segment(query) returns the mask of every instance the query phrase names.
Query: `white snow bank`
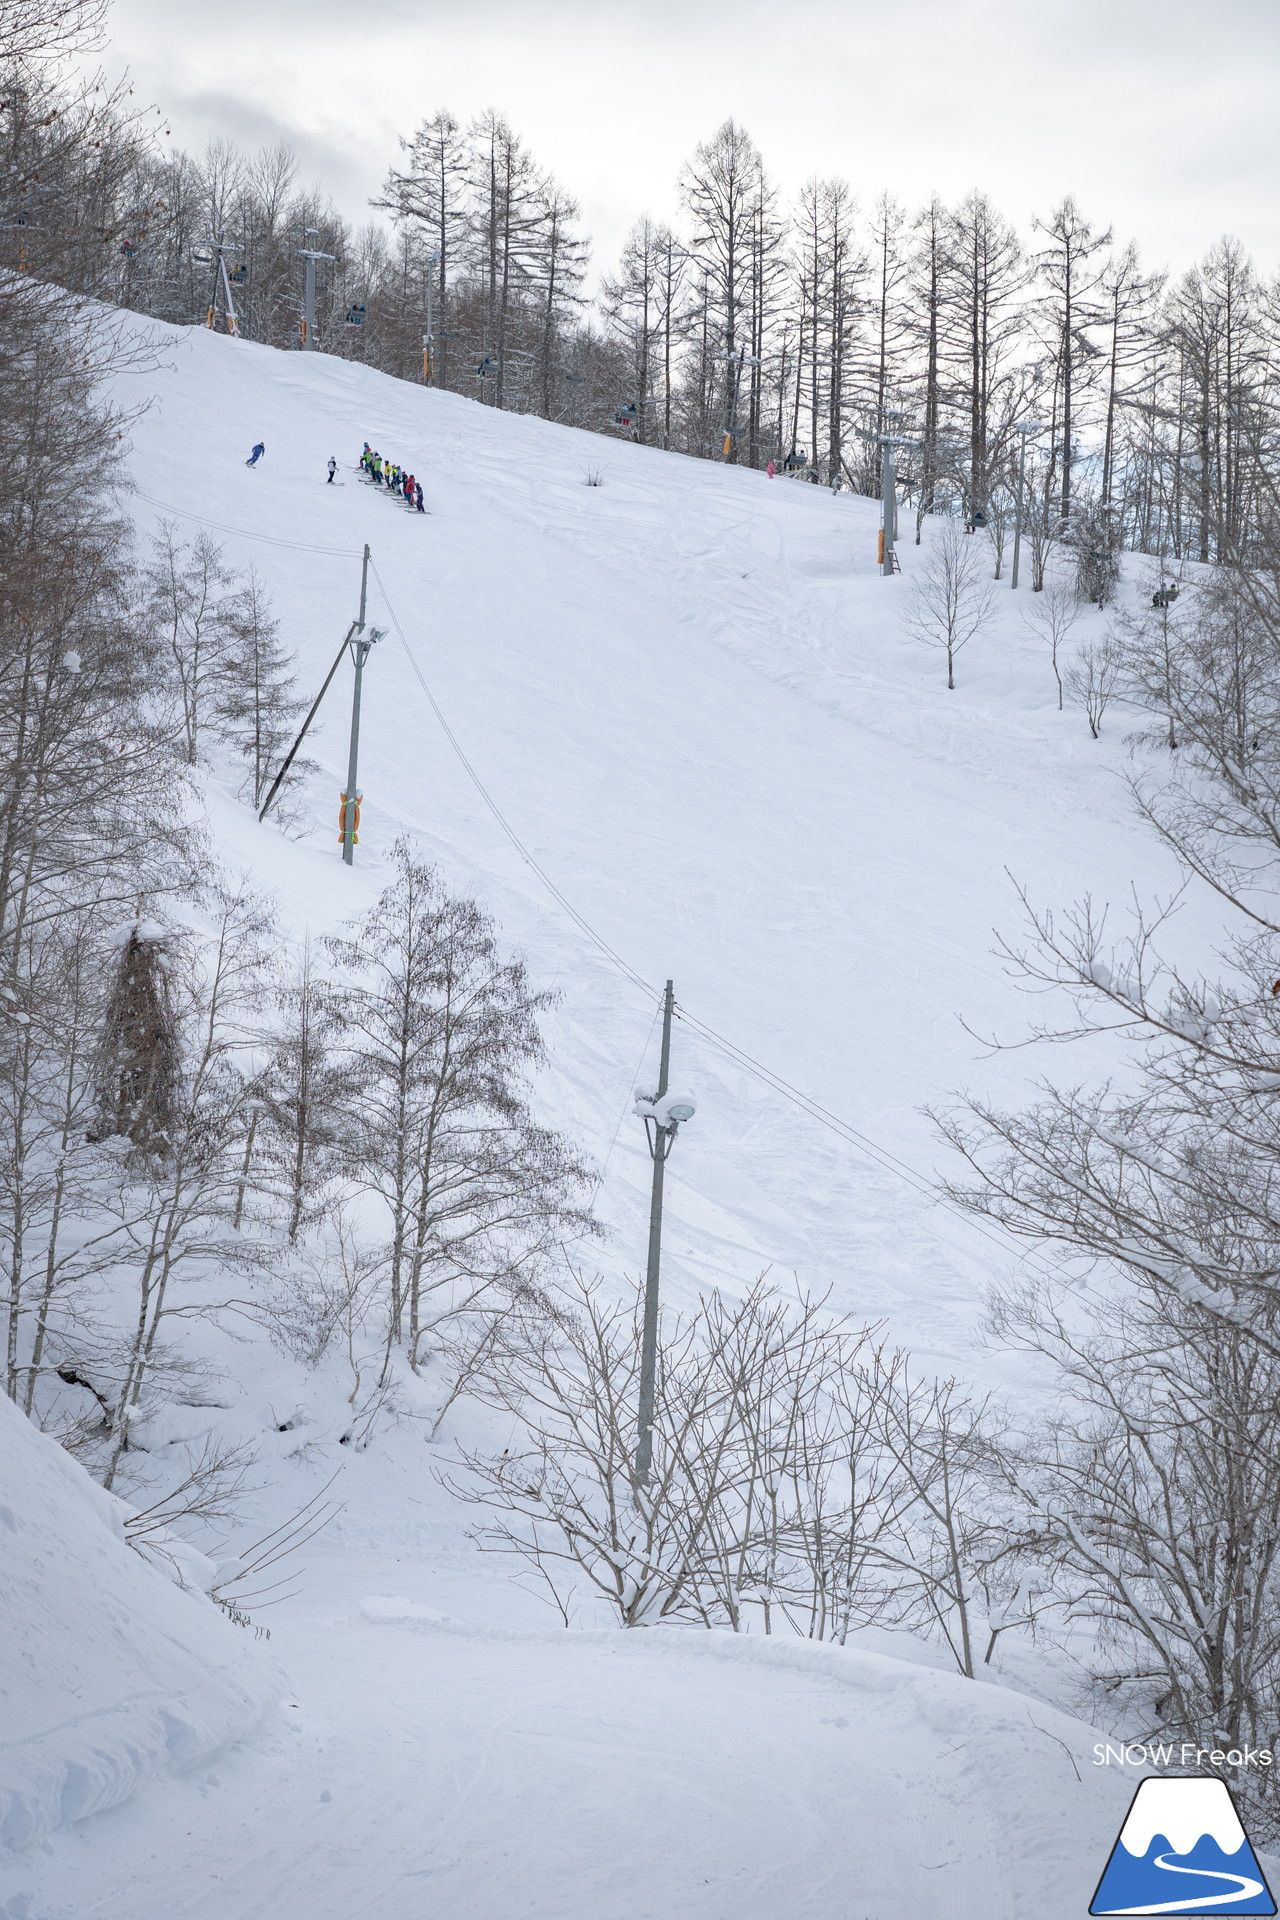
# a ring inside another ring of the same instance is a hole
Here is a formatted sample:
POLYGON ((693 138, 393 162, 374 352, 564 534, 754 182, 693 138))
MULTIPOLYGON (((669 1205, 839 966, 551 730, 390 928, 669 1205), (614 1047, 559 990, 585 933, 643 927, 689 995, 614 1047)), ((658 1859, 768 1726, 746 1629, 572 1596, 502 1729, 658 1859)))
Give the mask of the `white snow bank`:
MULTIPOLYGON (((624 1657, 691 1656, 803 1674, 872 1695, 899 1695, 898 1713, 913 1713, 937 1734, 1022 1735, 1029 1724, 1083 1764, 1094 1764, 1097 1730, 1044 1703, 1009 1688, 928 1667, 892 1655, 785 1635, 735 1634, 729 1631, 660 1626, 638 1631, 615 1629, 574 1630, 571 1640, 624 1657)), ((429 1606, 399 1598, 376 1596, 361 1601, 360 1616, 369 1623, 464 1635, 472 1640, 559 1644, 565 1637, 562 1630, 533 1631, 469 1626, 429 1606)))
POLYGON ((254 1726, 283 1685, 273 1663, 202 1595, 185 1591, 124 1544, 122 1504, 101 1490, 57 1444, 39 1432, 0 1394, 0 1612, 6 1653, 0 1665, 0 1844, 22 1845, 58 1825, 120 1803, 160 1771, 194 1766, 254 1726))
MULTIPOLYGON (((892 1717, 913 1716, 938 1735, 964 1735, 970 1739, 1015 1736, 1019 1742, 1029 1726, 1068 1753, 1078 1779, 1083 1767, 1094 1765, 1098 1730, 1010 1687, 965 1678, 889 1654, 781 1635, 735 1634, 729 1631, 657 1626, 637 1633, 618 1629, 574 1630, 572 1640, 621 1657, 693 1657, 799 1674, 871 1695, 898 1696, 888 1709, 892 1717)), ((473 1640, 542 1644, 562 1641, 563 1632, 469 1626, 431 1607, 403 1599, 380 1596, 363 1600, 359 1615, 369 1623, 460 1635, 473 1640)))

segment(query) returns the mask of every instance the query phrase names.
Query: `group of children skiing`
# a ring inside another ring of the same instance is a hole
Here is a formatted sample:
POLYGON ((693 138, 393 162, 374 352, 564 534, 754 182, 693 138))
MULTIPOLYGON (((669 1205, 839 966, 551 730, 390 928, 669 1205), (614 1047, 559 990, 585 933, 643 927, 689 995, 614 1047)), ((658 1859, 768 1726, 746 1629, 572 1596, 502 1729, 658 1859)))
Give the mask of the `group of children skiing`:
POLYGON ((391 492, 400 495, 409 509, 421 513, 425 511, 421 486, 413 475, 390 461, 386 461, 365 442, 359 466, 372 484, 384 486, 391 492))
MULTIPOLYGON (((393 462, 386 461, 365 442, 359 464, 360 470, 368 481, 400 496, 408 509, 421 513, 425 512, 423 490, 414 475, 393 462)), ((264 443, 260 441, 254 445, 245 465, 254 469, 265 452, 264 443)), ((337 470, 337 459, 331 456, 327 463, 327 484, 333 484, 337 470)))

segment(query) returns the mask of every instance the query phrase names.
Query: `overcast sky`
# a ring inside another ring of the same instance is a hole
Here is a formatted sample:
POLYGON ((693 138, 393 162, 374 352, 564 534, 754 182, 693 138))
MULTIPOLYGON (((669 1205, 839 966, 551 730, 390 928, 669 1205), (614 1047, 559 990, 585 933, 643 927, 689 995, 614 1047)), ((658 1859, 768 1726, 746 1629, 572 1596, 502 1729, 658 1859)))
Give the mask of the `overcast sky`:
POLYGON ((812 173, 844 175, 867 205, 886 187, 910 206, 936 190, 948 201, 980 186, 1022 227, 1069 191, 1094 219, 1140 241, 1148 264, 1185 267, 1225 231, 1241 237, 1268 273, 1280 262, 1280 180, 1277 167, 1280 0, 853 0, 417 0, 115 0, 106 68, 129 67, 140 92, 163 108, 175 142, 197 149, 219 133, 254 146, 284 137, 349 219, 364 220, 402 135, 441 105, 463 120, 491 106, 504 114, 580 204, 599 267, 608 265, 635 216, 676 212, 676 178, 685 155, 730 115, 749 129, 779 183, 790 191, 812 173))

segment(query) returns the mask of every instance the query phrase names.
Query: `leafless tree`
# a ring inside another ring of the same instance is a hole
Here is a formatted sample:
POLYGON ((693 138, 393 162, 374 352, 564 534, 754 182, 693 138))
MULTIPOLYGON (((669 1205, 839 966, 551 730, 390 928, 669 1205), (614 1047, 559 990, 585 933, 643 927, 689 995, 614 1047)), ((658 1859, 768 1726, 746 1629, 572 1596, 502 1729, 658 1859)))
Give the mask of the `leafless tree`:
POLYGON ((1023 615, 1024 623, 1030 633, 1049 648, 1051 666, 1057 687, 1059 712, 1063 709, 1064 697, 1063 677, 1060 667, 1060 651, 1079 618, 1080 611, 1079 598, 1073 589, 1060 579, 1056 578, 1047 583, 1042 593, 1034 597, 1023 615))
POLYGON ((252 1273, 264 1263, 266 1243, 232 1229, 238 1197, 250 1087, 237 1058, 254 1033, 249 1014, 262 987, 267 922, 259 903, 243 894, 223 900, 204 946, 191 941, 174 958, 177 1027, 182 1039, 181 1074, 170 1127, 162 1149, 141 1166, 127 1156, 114 1186, 102 1195, 102 1211, 117 1222, 119 1263, 130 1275, 135 1320, 119 1346, 110 1451, 103 1482, 110 1487, 145 1415, 144 1394, 152 1375, 167 1361, 166 1337, 171 1326, 187 1318, 253 1310, 255 1303, 235 1294, 233 1277, 252 1273))
POLYGON ((514 1291, 533 1285, 564 1239, 592 1229, 574 1197, 586 1178, 564 1139, 534 1121, 524 1076, 542 1057, 537 1017, 548 1001, 530 988, 522 963, 500 958, 491 924, 475 901, 447 894, 436 875, 402 843, 397 850, 398 877, 350 937, 327 943, 334 964, 355 989, 334 999, 340 1040, 357 1087, 354 1165, 358 1180, 383 1203, 389 1229, 386 1256, 386 1355, 401 1349, 412 1370, 424 1361, 434 1331, 461 1314, 497 1308, 514 1291))
POLYGON ((948 689, 955 689, 955 657, 990 619, 994 594, 986 572, 982 548, 973 536, 966 535, 954 517, 941 518, 913 579, 906 617, 907 630, 921 643, 945 651, 948 689))
POLYGON ((205 532, 184 543, 171 522, 160 527, 145 575, 148 621, 157 645, 167 656, 177 703, 176 730, 183 758, 191 765, 198 760, 218 722, 219 694, 233 668, 237 640, 231 590, 233 577, 216 543, 205 532))
POLYGON ((17 61, 54 59, 93 43, 101 33, 107 0, 0 0, 0 47, 6 60, 17 61))
POLYGON ((355 1079, 338 1050, 339 1019, 328 984, 317 975, 314 950, 308 941, 294 976, 277 990, 277 1009, 284 1017, 268 1058, 254 1085, 266 1111, 260 1149, 264 1164, 254 1173, 257 1186, 281 1194, 287 1211, 286 1236, 291 1244, 324 1205, 341 1170, 353 1171, 359 1146, 353 1137, 355 1079))
POLYGON ((996 1536, 981 1412, 950 1384, 915 1379, 904 1356, 875 1346, 869 1331, 829 1315, 823 1301, 784 1298, 759 1284, 738 1304, 705 1297, 690 1317, 665 1316, 660 1333, 659 1390, 652 1473, 642 1485, 635 1476, 639 1333, 636 1309, 608 1304, 595 1286, 577 1285, 561 1296, 555 1318, 529 1323, 496 1345, 470 1390, 516 1416, 523 1438, 500 1457, 465 1454, 453 1488, 489 1515, 477 1534, 484 1546, 521 1558, 544 1581, 567 1624, 583 1589, 607 1601, 624 1627, 678 1619, 842 1641, 868 1621, 941 1631, 963 1673, 974 1672, 974 1603, 996 1536))
POLYGON ((1093 738, 1100 738, 1104 714, 1126 679, 1120 653, 1109 639, 1085 645, 1067 670, 1066 685, 1074 700, 1083 710, 1093 738))
MULTIPOLYGON (((1054 1367, 1063 1397, 1059 1410, 1030 1428, 1005 1463, 1023 1505, 1025 1532, 1067 1618, 1091 1623, 1099 1638, 1093 1680, 1112 1711, 1133 1717, 1146 1735, 1229 1749, 1265 1743, 1271 1735, 1280 1665, 1280 1470, 1267 1437, 1280 1410, 1280 1349, 1151 1275, 1118 1289, 1105 1282, 1069 1290, 1037 1282, 997 1301, 994 1324, 999 1337, 1039 1353, 1054 1367)), ((1241 1774, 1246 1790, 1265 1804, 1267 1828, 1276 1826, 1274 1792, 1258 1777, 1241 1774)))

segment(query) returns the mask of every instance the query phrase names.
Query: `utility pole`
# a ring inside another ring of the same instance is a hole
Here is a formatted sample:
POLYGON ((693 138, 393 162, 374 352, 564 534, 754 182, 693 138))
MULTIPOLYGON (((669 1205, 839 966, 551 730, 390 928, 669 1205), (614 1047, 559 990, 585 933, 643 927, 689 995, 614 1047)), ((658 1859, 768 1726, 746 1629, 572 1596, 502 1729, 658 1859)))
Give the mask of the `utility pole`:
POLYGON ((258 814, 259 822, 263 821, 311 725, 349 647, 355 660, 356 672, 349 765, 350 771, 348 789, 342 796, 341 819, 345 862, 352 865, 359 796, 354 793, 357 759, 361 672, 369 650, 385 633, 375 627, 364 635, 370 550, 366 544, 363 555, 359 613, 349 628, 320 689, 270 788, 258 814))
MULTIPOLYGON (((304 247, 297 250, 305 262, 304 299, 301 345, 305 350, 316 350, 316 263, 321 260, 332 262, 336 257, 311 248, 304 247)), ((318 237, 321 230, 303 229, 303 239, 318 237)))
POLYGON ((1015 507, 1015 530, 1010 583, 1011 590, 1016 590, 1019 583, 1020 549, 1023 523, 1024 505, 1026 452, 1028 436, 1041 431, 1042 422, 1026 422, 1015 425, 1014 430, 1020 437, 1019 468, 1015 507))
POLYGON ((895 569, 896 512, 897 508, 895 460, 893 439, 887 435, 882 438, 882 511, 884 534, 882 545, 882 573, 891 576, 895 569))
POLYGON ((656 1389, 656 1371, 663 1194, 665 1165, 680 1124, 693 1116, 697 1105, 691 1096, 668 1092, 672 1020, 674 1008, 673 981, 665 982, 662 1033, 658 1089, 652 1097, 636 1100, 636 1111, 644 1120, 653 1167, 646 1280, 642 1333, 637 1442, 633 1480, 637 1489, 646 1485, 651 1471, 656 1389))
POLYGON ((353 691, 347 785, 342 797, 342 857, 345 864, 353 865, 361 797, 358 787, 358 756, 363 667, 373 646, 384 635, 375 627, 365 634, 365 622, 369 547, 364 547, 359 614, 348 641, 355 669, 353 691))

